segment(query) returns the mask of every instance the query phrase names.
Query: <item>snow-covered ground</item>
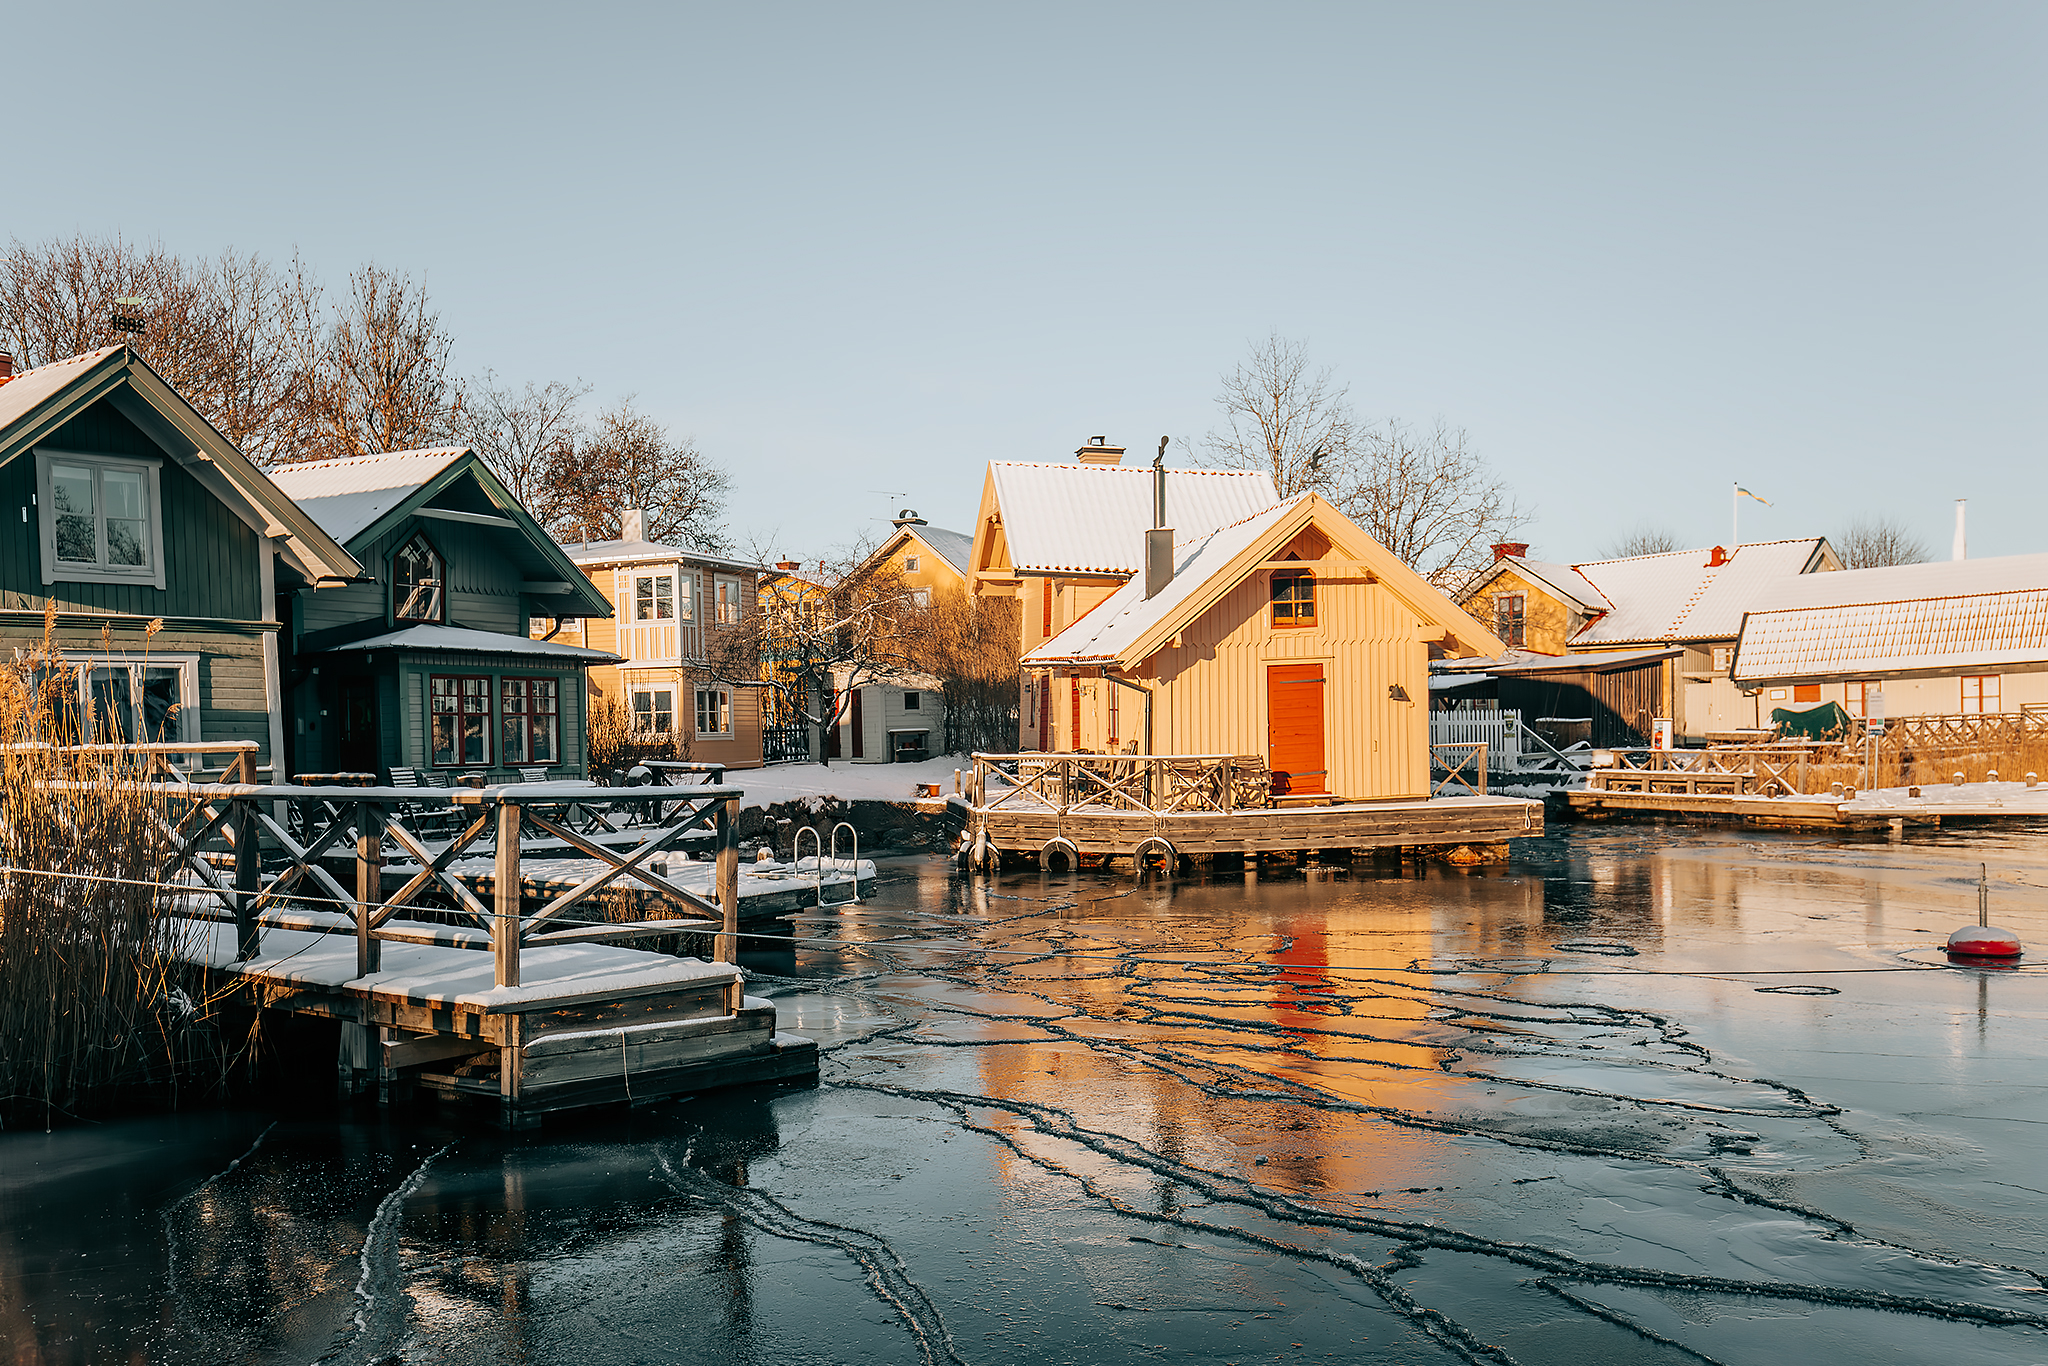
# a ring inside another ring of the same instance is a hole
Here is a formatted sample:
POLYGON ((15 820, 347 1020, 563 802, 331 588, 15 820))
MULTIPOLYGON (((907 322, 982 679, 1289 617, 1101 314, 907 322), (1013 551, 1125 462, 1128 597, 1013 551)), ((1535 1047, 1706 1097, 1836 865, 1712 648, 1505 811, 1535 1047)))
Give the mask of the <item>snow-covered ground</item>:
POLYGON ((1945 809, 2001 810, 2016 814, 2048 814, 2048 784, 2031 786, 2019 781, 2005 782, 1921 783, 1918 797, 1912 796, 1906 786, 1859 792, 1855 800, 1844 802, 1840 809, 1845 815, 1887 811, 1905 815, 1919 810, 1939 814, 1945 809))
POLYGON ((917 798, 917 784, 937 784, 941 800, 955 793, 955 771, 960 770, 962 785, 972 779, 973 763, 966 755, 938 756, 920 763, 871 764, 836 760, 828 766, 812 763, 788 763, 728 773, 727 780, 745 791, 745 807, 762 807, 797 799, 834 797, 843 800, 871 800, 909 803, 917 798))

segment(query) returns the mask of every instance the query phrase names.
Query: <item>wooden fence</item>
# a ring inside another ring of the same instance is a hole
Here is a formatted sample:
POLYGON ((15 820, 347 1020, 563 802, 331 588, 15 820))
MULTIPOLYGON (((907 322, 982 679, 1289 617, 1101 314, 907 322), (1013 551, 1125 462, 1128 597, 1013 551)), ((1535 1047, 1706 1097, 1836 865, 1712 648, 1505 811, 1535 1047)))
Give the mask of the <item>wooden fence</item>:
POLYGON ((1262 757, 1235 755, 1126 756, 1073 753, 974 754, 972 805, 983 810, 1003 808, 1066 812, 1084 810, 1162 814, 1263 809, 1273 805, 1271 773, 1262 757))
POLYGON ((1523 727, 1521 710, 1509 708, 1461 708, 1429 712, 1430 742, 1433 750, 1448 746, 1485 745, 1487 765, 1495 772, 1513 771, 1521 767, 1523 727))

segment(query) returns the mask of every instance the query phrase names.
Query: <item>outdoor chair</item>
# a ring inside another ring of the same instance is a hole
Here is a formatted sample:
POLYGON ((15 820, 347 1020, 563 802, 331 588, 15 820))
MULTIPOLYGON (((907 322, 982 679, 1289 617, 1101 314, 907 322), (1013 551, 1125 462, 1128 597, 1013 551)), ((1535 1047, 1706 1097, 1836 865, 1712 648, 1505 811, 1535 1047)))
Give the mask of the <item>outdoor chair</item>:
MULTIPOLYGON (((397 813, 421 833, 446 836, 453 810, 439 804, 400 802, 397 813)), ((425 789, 431 787, 447 787, 445 775, 430 774, 424 784, 417 770, 410 767, 393 766, 389 771, 391 786, 397 788, 425 789)))

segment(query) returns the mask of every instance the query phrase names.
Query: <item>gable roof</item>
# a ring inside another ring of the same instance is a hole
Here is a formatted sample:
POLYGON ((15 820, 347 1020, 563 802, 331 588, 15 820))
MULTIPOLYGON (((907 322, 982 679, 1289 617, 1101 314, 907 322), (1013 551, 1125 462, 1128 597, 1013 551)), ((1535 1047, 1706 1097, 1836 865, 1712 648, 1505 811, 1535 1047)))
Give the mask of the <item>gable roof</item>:
POLYGON ((912 525, 901 529, 914 536, 942 558, 963 576, 967 575, 973 541, 973 537, 965 533, 924 525, 912 525))
POLYGON ((612 604, 510 493, 471 447, 441 447, 348 457, 279 467, 273 472, 277 483, 334 536, 363 551, 406 516, 441 517, 476 531, 512 532, 518 537, 511 558, 521 570, 549 575, 528 585, 529 594, 555 600, 549 604, 556 615, 612 616, 612 604), (431 506, 436 497, 467 478, 474 480, 496 513, 482 514, 431 506), (566 585, 566 591, 540 592, 537 583, 566 585))
POLYGON ((1915 673, 1937 673, 2048 662, 2048 553, 1978 560, 1946 561, 1808 576, 1776 585, 1746 617, 1731 673, 1739 683, 1756 684, 1803 678, 1869 677, 1915 673))
POLYGON ((1024 664, 1110 664, 1134 668, 1311 524, 1332 537, 1333 545, 1363 561, 1371 573, 1422 618, 1442 625, 1465 654, 1499 654, 1507 648, 1488 630, 1315 493, 1302 494, 1225 527, 1175 544, 1175 578, 1148 600, 1142 576, 1133 577, 1082 618, 1023 657, 1024 664))
MULTIPOLYGON (((997 461, 989 463, 988 476, 1001 516, 1013 570, 1024 573, 1136 574, 1141 570, 1145 531, 1153 525, 1153 472, 1151 467, 997 461)), ((1166 521, 1182 537, 1198 536, 1237 522, 1280 501, 1272 476, 1266 472, 1167 469, 1166 521)))
POLYGON ((0 386, 0 466, 9 462, 104 398, 261 535, 277 537, 284 557, 311 581, 347 581, 361 576, 362 567, 341 544, 218 431, 144 361, 125 346, 111 346, 23 372, 0 386))
POLYGON ((1829 557, 1825 538, 1816 537, 1737 545, 1721 566, 1711 565, 1712 547, 1578 564, 1572 567, 1611 603, 1611 610, 1571 639, 1572 646, 1734 638, 1740 631, 1743 617, 1761 595, 1782 580, 1807 573, 1829 557))
POLYGON ((1483 570, 1458 593, 1455 599, 1461 606, 1503 572, 1512 571, 1557 598, 1590 614, 1611 611, 1613 606, 1602 593, 1573 566, 1537 560, 1522 556, 1504 556, 1483 570))

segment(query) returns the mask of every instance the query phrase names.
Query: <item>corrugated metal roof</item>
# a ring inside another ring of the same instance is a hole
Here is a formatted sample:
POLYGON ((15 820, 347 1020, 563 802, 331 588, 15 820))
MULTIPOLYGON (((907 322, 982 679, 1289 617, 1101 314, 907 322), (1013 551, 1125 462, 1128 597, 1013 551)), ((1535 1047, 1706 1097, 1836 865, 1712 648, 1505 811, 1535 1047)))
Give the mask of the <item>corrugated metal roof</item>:
POLYGON ((1610 611, 1613 605, 1591 582, 1572 565, 1540 561, 1523 557, 1509 557, 1509 562, 1539 582, 1584 608, 1594 611, 1610 611))
POLYGON ((963 533, 925 525, 908 528, 935 552, 942 556, 953 568, 964 576, 968 571, 973 541, 973 536, 963 533))
POLYGON ((1978 560, 1948 561, 1809 576, 1776 585, 1748 616, 1733 670, 1737 681, 1754 684, 1801 678, 1843 678, 1914 672, 1940 673, 2048 662, 2048 553, 1978 560))
POLYGON ((313 653, 339 653, 386 649, 476 654, 511 654, 570 660, 587 666, 620 662, 623 656, 593 649, 501 633, 435 625, 416 625, 366 639, 350 642, 313 653))
POLYGON ((563 544, 562 548, 571 560, 581 565, 683 560, 691 563, 751 572, 766 572, 765 567, 751 562, 713 555, 681 547, 644 540, 612 540, 586 543, 563 544))
POLYGON ((1219 572, 1310 494, 1303 494, 1219 530, 1175 544, 1175 577, 1152 598, 1146 599, 1143 575, 1134 576, 1085 616, 1023 657, 1026 664, 1112 662, 1205 586, 1219 572))
POLYGON ((344 544, 399 504, 467 451, 467 447, 445 447, 403 451, 277 466, 268 471, 273 481, 332 536, 344 544))
POLYGON ((1711 547, 1581 564, 1572 567, 1612 604, 1612 610, 1572 638, 1572 646, 1731 638, 1739 634, 1744 613, 1781 581, 1800 575, 1819 549, 1821 537, 1737 545, 1723 566, 1710 566, 1711 547))
MULTIPOLYGON (((1142 567, 1145 530, 1153 525, 1152 471, 1149 467, 997 461, 989 465, 1013 567, 1019 571, 1135 575, 1142 567)), ((1168 469, 1165 518, 1180 537, 1200 536, 1243 519, 1280 502, 1272 476, 1263 472, 1168 469)))

